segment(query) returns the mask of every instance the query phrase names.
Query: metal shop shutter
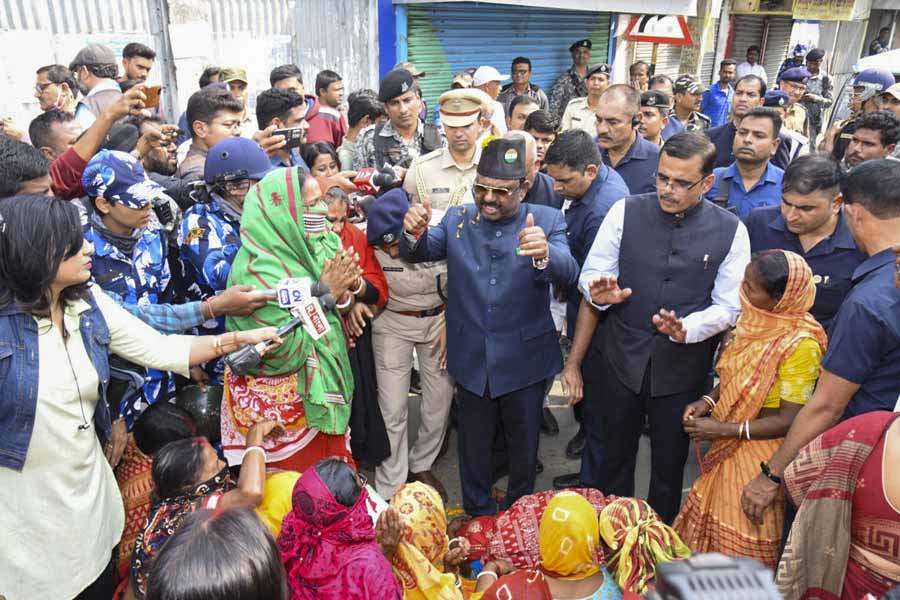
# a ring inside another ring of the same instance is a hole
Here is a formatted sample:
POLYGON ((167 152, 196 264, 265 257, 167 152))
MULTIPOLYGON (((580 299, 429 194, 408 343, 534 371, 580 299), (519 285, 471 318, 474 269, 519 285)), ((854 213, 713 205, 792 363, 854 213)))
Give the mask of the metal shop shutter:
POLYGON ((793 19, 789 16, 771 16, 769 20, 765 51, 764 64, 770 85, 774 88, 779 67, 787 56, 789 48, 793 26, 793 19))
POLYGON ((764 25, 764 17, 753 15, 736 15, 734 19, 733 34, 731 49, 729 57, 737 60, 739 64, 745 61, 747 48, 754 45, 761 47, 764 25))
POLYGON ((528 57, 532 63, 532 82, 542 87, 548 96, 553 82, 572 63, 568 48, 575 40, 590 38, 593 43, 591 62, 606 62, 609 30, 609 13, 559 10, 466 2, 408 5, 408 60, 427 73, 420 83, 429 108, 428 121, 432 119, 437 97, 450 87, 453 74, 467 68, 489 65, 508 75, 512 59, 519 55, 528 57))
MULTIPOLYGON (((657 60, 654 75, 667 75, 674 81, 680 74, 680 66, 682 47, 681 45, 659 44, 657 51, 657 60)), ((635 42, 635 62, 641 60, 649 64, 652 64, 652 50, 653 44, 648 42, 635 42)))

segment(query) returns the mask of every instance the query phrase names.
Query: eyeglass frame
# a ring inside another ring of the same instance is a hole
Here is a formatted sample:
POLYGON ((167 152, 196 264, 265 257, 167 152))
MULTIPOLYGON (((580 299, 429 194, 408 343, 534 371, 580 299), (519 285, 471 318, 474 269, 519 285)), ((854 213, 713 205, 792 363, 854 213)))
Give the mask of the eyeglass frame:
POLYGON ((682 180, 668 178, 668 177, 657 172, 655 176, 658 190, 660 189, 660 184, 661 182, 663 187, 670 188, 677 191, 686 192, 688 191, 706 179, 709 175, 705 175, 693 183, 685 182, 682 180))
POLYGON ((508 198, 520 190, 526 179, 520 179, 517 185, 512 189, 490 186, 478 183, 473 183, 473 195, 475 195, 479 189, 484 190, 480 193, 483 195, 490 191, 503 198, 508 198))

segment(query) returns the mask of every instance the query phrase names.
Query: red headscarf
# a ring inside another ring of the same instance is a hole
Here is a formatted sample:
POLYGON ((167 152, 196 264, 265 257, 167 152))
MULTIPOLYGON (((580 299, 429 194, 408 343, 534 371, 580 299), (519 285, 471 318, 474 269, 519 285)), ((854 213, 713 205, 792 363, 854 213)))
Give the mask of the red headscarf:
POLYGON ((368 492, 363 489, 356 503, 349 508, 339 503, 319 476, 314 467, 309 467, 294 486, 291 511, 285 518, 277 541, 291 589, 291 600, 319 599, 364 600, 377 597, 392 600, 402 597, 389 563, 382 554, 376 540, 375 530, 367 510, 368 492))

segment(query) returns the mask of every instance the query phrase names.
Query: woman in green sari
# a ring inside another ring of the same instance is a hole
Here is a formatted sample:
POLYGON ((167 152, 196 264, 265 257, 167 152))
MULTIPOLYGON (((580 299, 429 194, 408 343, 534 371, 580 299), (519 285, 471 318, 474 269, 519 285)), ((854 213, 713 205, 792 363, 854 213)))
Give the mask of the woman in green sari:
MULTIPOLYGON (((265 356, 261 364, 247 375, 239 376, 226 370, 224 395, 221 412, 222 442, 228 464, 239 464, 247 432, 254 423, 264 420, 278 420, 285 426, 285 435, 265 443, 268 469, 302 471, 322 459, 334 456, 352 464, 348 441, 348 423, 354 386, 340 312, 349 311, 354 300, 350 288, 359 278, 358 258, 344 252, 339 237, 330 230, 326 218, 327 213, 317 181, 295 168, 273 170, 247 194, 241 224, 241 247, 231 267, 229 285, 248 284, 260 289, 276 290, 282 278, 304 278, 327 283, 338 305, 336 310, 327 312, 328 332, 316 339, 302 326, 285 336, 283 344, 265 356)), ((229 317, 226 322, 228 331, 241 331, 267 325, 278 327, 293 318, 289 311, 273 300, 249 317, 229 317)))

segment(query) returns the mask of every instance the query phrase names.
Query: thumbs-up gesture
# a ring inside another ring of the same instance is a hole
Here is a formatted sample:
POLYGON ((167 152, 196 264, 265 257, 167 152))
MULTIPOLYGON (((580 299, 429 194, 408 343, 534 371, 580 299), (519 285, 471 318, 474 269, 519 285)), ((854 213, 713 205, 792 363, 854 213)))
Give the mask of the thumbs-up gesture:
POLYGON ((545 234, 542 228, 535 225, 533 214, 528 213, 526 217, 525 227, 518 233, 519 246, 517 252, 520 256, 530 256, 535 261, 541 261, 547 258, 548 254, 548 245, 545 234))
POLYGON ((408 210, 404 218, 404 230, 410 234, 416 237, 420 236, 427 228, 431 219, 432 211, 429 199, 425 198, 421 204, 412 204, 408 210))

